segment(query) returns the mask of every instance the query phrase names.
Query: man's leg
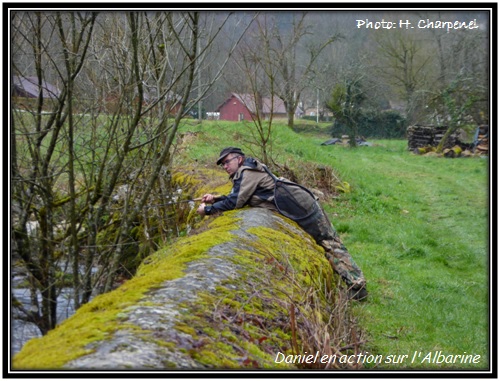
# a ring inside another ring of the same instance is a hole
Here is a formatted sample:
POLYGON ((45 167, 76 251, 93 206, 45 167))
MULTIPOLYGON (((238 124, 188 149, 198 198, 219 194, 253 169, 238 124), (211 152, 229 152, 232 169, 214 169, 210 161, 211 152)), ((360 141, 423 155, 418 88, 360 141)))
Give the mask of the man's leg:
POLYGON ((349 293, 352 298, 360 300, 367 297, 366 284, 366 280, 361 270, 355 262, 338 236, 333 239, 320 242, 321 246, 325 249, 325 255, 335 272, 338 273, 349 288, 349 293))
POLYGON ((366 281, 361 270, 355 262, 342 242, 335 229, 324 211, 318 203, 318 212, 306 220, 298 221, 299 225, 313 237, 319 245, 325 249, 325 254, 331 265, 334 271, 340 275, 349 288, 351 296, 356 299, 363 299, 367 297, 366 286, 366 281))

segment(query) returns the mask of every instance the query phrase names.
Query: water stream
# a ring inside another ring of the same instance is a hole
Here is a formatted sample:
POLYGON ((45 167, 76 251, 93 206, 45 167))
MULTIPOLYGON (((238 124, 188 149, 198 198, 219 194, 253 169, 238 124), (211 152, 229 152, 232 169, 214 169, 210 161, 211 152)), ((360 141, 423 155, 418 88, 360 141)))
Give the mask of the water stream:
MULTIPOLYGON (((39 330, 34 323, 29 323, 19 319, 10 319, 10 330, 11 356, 13 356, 20 351, 26 342, 33 338, 42 336, 39 330)), ((72 288, 67 288, 62 290, 58 298, 57 311, 57 323, 59 324, 74 313, 74 305, 72 297, 72 288)), ((12 289, 12 293, 25 307, 29 307, 31 304, 31 299, 29 289, 20 286, 22 279, 21 277, 14 277, 11 285, 12 289)))

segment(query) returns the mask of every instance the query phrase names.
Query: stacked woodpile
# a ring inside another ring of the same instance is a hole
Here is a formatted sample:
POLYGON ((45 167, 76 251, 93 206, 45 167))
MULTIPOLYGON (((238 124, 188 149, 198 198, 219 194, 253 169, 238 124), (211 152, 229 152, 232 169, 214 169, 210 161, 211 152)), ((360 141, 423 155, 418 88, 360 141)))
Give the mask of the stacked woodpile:
POLYGON ((478 127, 478 129, 476 135, 474 152, 483 155, 488 155, 489 151, 489 126, 487 125, 482 125, 478 127))
MULTIPOLYGON (((436 147, 439 143, 446 132, 447 128, 446 126, 441 127, 433 126, 424 126, 416 125, 408 127, 407 131, 408 145, 408 149, 414 152, 420 148, 429 147, 436 147)), ((447 140, 443 148, 451 148, 457 145, 461 145, 458 133, 453 133, 447 140)))
POLYGON ((411 126, 407 129, 408 149, 416 154, 431 156, 441 156, 454 158, 457 157, 467 157, 488 155, 489 147, 489 125, 482 125, 478 127, 473 143, 465 143, 461 137, 462 133, 460 129, 450 135, 444 144, 442 152, 437 152, 436 149, 447 130, 447 127, 423 126, 415 125, 417 126, 411 126))

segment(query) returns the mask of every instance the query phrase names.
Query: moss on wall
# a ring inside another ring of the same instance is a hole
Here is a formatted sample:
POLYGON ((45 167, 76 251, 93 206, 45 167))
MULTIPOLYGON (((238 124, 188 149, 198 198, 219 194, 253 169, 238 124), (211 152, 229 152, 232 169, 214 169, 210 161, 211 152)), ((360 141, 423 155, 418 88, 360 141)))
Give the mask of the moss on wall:
POLYGON ((279 228, 257 227, 247 228, 248 237, 239 242, 245 241, 246 248, 235 248, 235 254, 230 260, 241 270, 237 288, 232 281, 217 288, 217 293, 201 293, 196 302, 204 307, 201 314, 191 316, 186 320, 190 327, 195 327, 198 336, 208 336, 209 340, 205 340, 202 350, 192 351, 193 358, 208 367, 225 368, 295 369, 297 365, 275 362, 277 352, 292 354, 303 349, 299 337, 295 337, 298 347, 293 349, 292 324, 297 323, 291 321, 291 308, 303 318, 313 311, 307 299, 313 289, 317 291, 323 282, 331 285, 332 275, 329 264, 323 259, 322 250, 311 241, 306 244, 307 236, 299 235, 283 223, 279 228), (206 320, 213 320, 211 325, 207 330, 206 320))
POLYGON ((292 223, 265 209, 244 209, 227 213, 217 218, 206 218, 203 223, 207 225, 203 232, 180 240, 170 247, 157 252, 143 263, 135 277, 114 291, 100 296, 77 311, 75 315, 45 336, 28 342, 14 359, 13 369, 103 368, 107 369, 146 368, 166 369, 177 368, 226 369, 253 368, 295 368, 294 364, 276 364, 274 360, 278 352, 291 354, 304 349, 302 337, 297 334, 303 321, 319 310, 310 300, 311 295, 326 284, 331 284, 332 272, 319 247, 292 223))
MULTIPOLYGON (((329 329, 332 307, 326 294, 334 288, 335 278, 321 248, 293 222, 268 210, 256 208, 227 212, 217 218, 206 217, 200 223, 194 215, 191 222, 198 224, 192 234, 153 254, 144 261, 133 278, 114 291, 97 297, 44 337, 29 341, 13 359, 13 369, 290 369, 301 365, 274 362, 277 353, 293 354, 316 349, 310 339, 314 332, 326 335, 329 329)), ((216 170, 198 167, 195 173, 179 171, 174 174, 173 181, 189 191, 191 196, 198 197, 205 193, 228 194, 232 184, 216 170)))
POLYGON ((196 167, 195 169, 178 167, 172 176, 172 182, 178 186, 193 197, 200 197, 204 194, 209 193, 222 195, 229 193, 232 187, 232 184, 225 173, 219 169, 215 168, 196 167))
POLYGON ((63 367, 67 362, 93 351, 89 348, 89 344, 106 339, 119 329, 141 330, 136 326, 127 323, 125 310, 141 301, 147 303, 146 295, 149 290, 160 285, 164 282, 181 277, 186 264, 199 258, 206 254, 211 247, 234 238, 228 231, 236 227, 237 219, 221 219, 214 222, 210 229, 198 235, 181 239, 174 245, 159 251, 147 259, 139 269, 135 277, 112 292, 100 295, 87 304, 81 307, 75 314, 45 336, 30 340, 13 359, 13 369, 55 369, 63 367))

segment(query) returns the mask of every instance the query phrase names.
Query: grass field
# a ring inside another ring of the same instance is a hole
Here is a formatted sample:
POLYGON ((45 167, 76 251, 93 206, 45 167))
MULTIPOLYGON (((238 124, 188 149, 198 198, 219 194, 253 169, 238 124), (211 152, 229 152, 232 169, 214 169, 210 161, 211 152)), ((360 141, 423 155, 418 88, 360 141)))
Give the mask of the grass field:
MULTIPOLYGON (((369 301, 353 305, 352 309, 365 333, 364 351, 374 355, 409 356, 397 364, 365 364, 366 368, 419 369, 488 369, 489 315, 489 278, 488 274, 489 238, 489 205, 488 160, 484 158, 463 158, 453 159, 417 156, 407 151, 405 140, 373 141, 374 146, 354 149, 338 146, 320 146, 329 136, 317 132, 297 134, 280 125, 275 126, 273 152, 279 163, 289 163, 299 170, 301 162, 313 162, 331 166, 342 180, 350 184, 351 191, 324 205, 345 244, 364 272, 368 281, 369 301), (438 364, 429 359, 429 355, 481 355, 477 364, 464 364, 456 360, 453 364, 442 361, 438 364)), ((180 157, 184 162, 191 160, 205 163, 214 160, 222 147, 234 144, 248 151, 248 128, 241 123, 205 122, 201 125, 184 126, 183 131, 197 131, 196 137, 180 157)))
MULTIPOLYGON (((487 358, 488 326, 488 279, 487 274, 488 246, 487 161, 483 159, 455 159, 431 158, 415 156, 401 150, 405 142, 379 142, 380 147, 345 151, 332 163, 354 187, 354 193, 345 200, 344 207, 337 208, 339 227, 344 233, 344 241, 359 261, 370 282, 371 299, 369 303, 357 308, 362 326, 367 330, 370 340, 368 347, 371 352, 387 354, 411 354, 415 351, 442 351, 447 354, 480 354, 483 359, 487 358)), ((486 367, 487 363, 482 362, 479 367, 486 367)))

